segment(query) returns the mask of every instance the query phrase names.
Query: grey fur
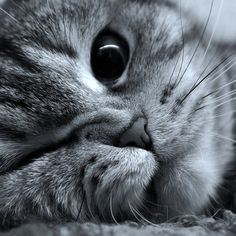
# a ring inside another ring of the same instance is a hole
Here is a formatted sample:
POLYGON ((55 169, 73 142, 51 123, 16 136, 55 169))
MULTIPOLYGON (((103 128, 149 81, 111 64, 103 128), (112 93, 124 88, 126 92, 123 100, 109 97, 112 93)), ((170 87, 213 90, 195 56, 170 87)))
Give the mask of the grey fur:
POLYGON ((233 139, 232 103, 228 102, 215 109, 216 98, 229 92, 232 87, 226 86, 216 94, 206 95, 228 83, 231 77, 224 73, 219 79, 215 79, 222 69, 233 57, 229 58, 210 74, 210 71, 226 57, 218 53, 213 44, 204 58, 207 43, 204 37, 200 41, 202 32, 175 4, 164 1, 65 0, 30 0, 16 5, 13 0, 6 4, 4 8, 12 17, 1 12, 3 21, 0 32, 0 209, 1 225, 12 225, 34 219, 50 221, 111 222, 139 218, 141 213, 147 219, 157 221, 184 214, 199 214, 204 210, 211 198, 217 198, 217 189, 223 181, 223 177, 233 156, 233 144, 217 138, 215 134, 233 139), (90 66, 90 53, 93 41, 98 33, 107 26, 125 37, 129 44, 131 56, 127 70, 122 77, 123 83, 115 88, 108 88, 94 79, 90 66), (124 132, 132 123, 135 118, 145 114, 148 121, 147 128, 153 141, 153 152, 131 147, 121 148, 113 146, 113 140, 124 132), (196 82, 208 74, 207 78, 188 96, 189 91, 196 82), (40 150, 52 146, 56 148, 39 154, 40 150))

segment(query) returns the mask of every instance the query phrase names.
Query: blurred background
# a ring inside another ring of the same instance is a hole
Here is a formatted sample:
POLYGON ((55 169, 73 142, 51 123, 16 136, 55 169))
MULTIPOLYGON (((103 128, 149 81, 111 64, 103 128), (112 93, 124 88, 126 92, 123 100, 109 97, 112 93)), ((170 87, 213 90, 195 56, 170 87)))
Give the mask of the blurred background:
POLYGON ((236 44, 236 0, 170 0, 173 2, 177 2, 188 13, 194 18, 196 19, 198 23, 205 24, 206 21, 211 10, 210 20, 209 23, 208 32, 211 36, 213 33, 213 40, 227 43, 231 43, 236 44))

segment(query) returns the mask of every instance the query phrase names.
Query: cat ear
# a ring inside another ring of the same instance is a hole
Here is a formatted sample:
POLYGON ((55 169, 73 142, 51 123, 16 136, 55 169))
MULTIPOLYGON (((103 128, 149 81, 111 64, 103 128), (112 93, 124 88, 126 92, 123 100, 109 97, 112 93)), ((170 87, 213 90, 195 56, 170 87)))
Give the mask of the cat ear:
MULTIPOLYGON (((207 29, 207 32, 210 38, 211 37, 213 41, 224 43, 228 43, 232 44, 236 42, 236 28, 235 24, 236 18, 236 0, 226 0, 228 1, 220 0, 190 0, 186 1, 182 0, 177 0, 178 4, 186 13, 188 15, 192 18, 193 17, 197 24, 201 24, 204 27, 206 24, 208 17, 210 17, 207 29)), ((176 0, 170 0, 175 2, 176 0)))

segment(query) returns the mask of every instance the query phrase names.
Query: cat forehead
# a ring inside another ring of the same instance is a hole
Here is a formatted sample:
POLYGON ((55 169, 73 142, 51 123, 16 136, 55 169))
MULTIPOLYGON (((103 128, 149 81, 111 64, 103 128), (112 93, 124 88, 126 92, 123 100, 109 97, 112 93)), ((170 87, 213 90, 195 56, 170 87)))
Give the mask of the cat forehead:
MULTIPOLYGON (((50 13, 52 19, 54 14, 60 14, 56 16, 60 17, 66 15, 72 19, 74 18, 79 20, 78 24, 82 27, 85 19, 87 23, 91 22, 99 25, 103 20, 108 21, 118 17, 128 11, 128 14, 126 14, 126 21, 134 20, 138 18, 139 19, 143 18, 142 21, 149 21, 152 19, 169 15, 167 14, 169 10, 178 8, 171 1, 165 0, 149 0, 145 1, 141 0, 78 0, 44 0, 40 1, 33 0, 21 1, 23 5, 23 9, 18 10, 18 14, 27 19, 28 14, 30 16, 32 12, 38 12, 32 16, 36 18, 42 18, 46 13, 47 17, 50 13), (165 15, 160 15, 160 11, 165 11, 165 15), (101 17, 97 17, 99 13, 103 13, 99 15, 101 17), (94 22, 93 17, 95 20, 94 22)), ((52 23, 49 17, 48 19, 48 23, 52 23)), ((13 3, 12 8, 17 7, 13 3)), ((174 10, 168 13, 174 14, 174 10)), ((19 0, 15 4, 19 4, 19 0)), ((135 22, 138 24, 141 22, 135 22)), ((9 2, 14 2, 14 0, 9 2)))
MULTIPOLYGON (((96 34, 104 28, 110 25, 122 33, 128 30, 136 34, 149 34, 155 40, 161 31, 169 32, 168 36, 174 40, 175 36, 180 36, 181 27, 184 21, 181 17, 179 9, 169 1, 151 0, 146 1, 134 0, 130 0, 126 1, 122 0, 101 0, 97 1, 91 0, 68 0, 64 1, 58 0, 39 1, 31 0, 27 6, 24 2, 25 10, 19 11, 20 17, 30 29, 34 29, 36 31, 42 31, 45 35, 51 31, 55 31, 60 37, 60 33, 67 34, 82 33, 83 39, 90 37, 90 39, 96 36, 96 34), (21 14, 27 11, 27 15, 21 14)), ((24 28, 22 27, 24 33, 28 34, 32 31, 24 31, 24 28)))

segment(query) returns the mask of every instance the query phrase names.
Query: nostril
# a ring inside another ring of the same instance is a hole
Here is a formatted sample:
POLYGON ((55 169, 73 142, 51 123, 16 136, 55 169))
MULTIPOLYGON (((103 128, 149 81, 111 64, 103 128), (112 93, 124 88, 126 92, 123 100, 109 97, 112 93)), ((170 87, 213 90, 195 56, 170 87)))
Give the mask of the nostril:
POLYGON ((119 146, 124 147, 126 147, 131 146, 140 148, 147 149, 149 150, 151 145, 151 140, 148 134, 147 129, 147 121, 145 118, 141 117, 140 117, 121 135, 119 142, 119 146))

